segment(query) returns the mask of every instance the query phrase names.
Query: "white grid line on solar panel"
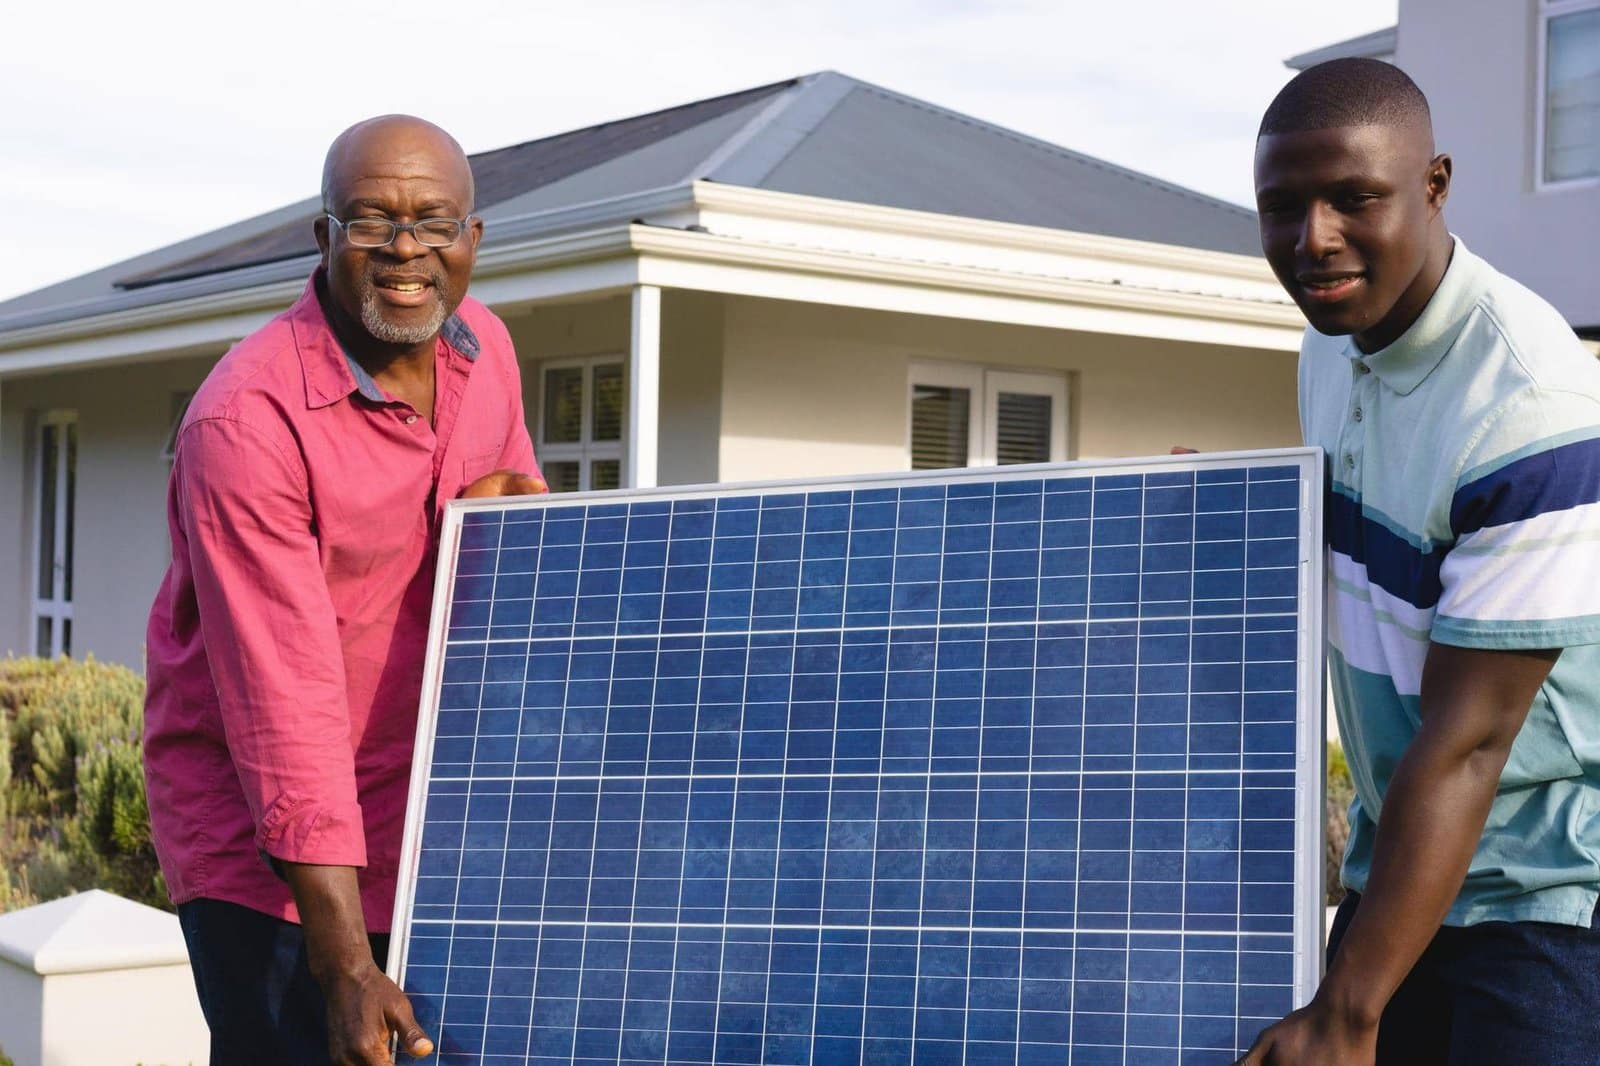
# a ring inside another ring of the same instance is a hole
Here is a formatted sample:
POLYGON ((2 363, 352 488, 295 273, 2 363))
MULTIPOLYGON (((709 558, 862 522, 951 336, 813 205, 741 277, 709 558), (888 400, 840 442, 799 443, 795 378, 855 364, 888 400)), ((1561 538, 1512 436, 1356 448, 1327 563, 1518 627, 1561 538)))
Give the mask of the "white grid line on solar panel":
MULTIPOLYGON (((996 558, 1002 556, 1088 553, 1094 549, 1086 545, 1067 547, 1004 549, 989 551, 958 551, 897 554, 893 552, 867 555, 812 556, 805 560, 778 560, 786 562, 804 561, 825 562, 897 559, 909 561, 923 559, 960 560, 964 557, 996 558)), ((1297 569, 1294 565, 1249 565, 1251 566, 1202 567, 1180 570, 1147 570, 1151 575, 1231 573, 1246 569, 1250 572, 1297 569)), ((732 563, 675 563, 633 568, 639 570, 687 570, 717 567, 754 567, 752 562, 732 563)), ((1240 538, 1217 540, 1197 539, 1196 544, 1263 544, 1297 542, 1295 537, 1261 538, 1247 542, 1240 538)), ((1143 548, 1177 547, 1187 542, 1132 541, 1095 544, 1094 548, 1138 547, 1143 548)), ((572 567, 540 567, 537 573, 561 575, 622 569, 616 566, 597 567, 587 570, 581 565, 572 567)), ((1102 571, 1104 577, 1135 576, 1137 571, 1102 571)), ((830 588, 852 586, 858 583, 845 581, 837 583, 820 583, 814 587, 830 588)), ((510 576, 537 572, 533 570, 505 569, 495 573, 510 576)), ((462 555, 495 553, 498 549, 463 549, 462 555)), ((691 540, 715 541, 711 538, 682 538, 676 541, 651 543, 680 543, 691 540)), ((872 588, 895 582, 860 582, 872 588)), ((459 602, 484 602, 484 598, 463 597, 459 602)), ((934 581, 907 582, 907 584, 930 584, 934 581)))
MULTIPOLYGON (((890 925, 879 922, 863 925, 846 924, 842 922, 655 922, 651 920, 605 920, 601 923, 551 919, 424 919, 411 919, 412 925, 480 925, 513 928, 671 928, 704 932, 861 933, 954 933, 958 935, 1029 936, 1203 936, 1222 939, 1228 936, 1254 936, 1271 940, 1293 941, 1293 933, 1263 932, 1233 928, 1128 928, 1115 925, 1051 925, 1047 927, 1004 927, 1000 925, 890 925)), ((1267 954, 1295 954, 1292 946, 1278 953, 1262 947, 1250 950, 1267 954)))
MULTIPOLYGON (((730 858, 727 872, 724 879, 724 899, 730 899, 733 880, 733 864, 730 858)), ((746 615, 747 622, 753 620, 753 597, 756 581, 754 566, 752 567, 751 576, 752 606, 746 615)), ((736 778, 733 802, 732 813, 736 819, 738 808, 739 787, 740 783, 736 778)), ((737 822, 731 818, 729 832, 729 849, 733 850, 737 822)), ((723 956, 719 961, 719 971, 725 971, 726 949, 727 938, 723 938, 723 956)), ((756 538, 759 539, 761 530, 761 520, 766 516, 758 510, 756 533, 756 538)), ((717 1018, 718 1028, 713 1029, 713 1047, 719 1033, 721 1015, 718 1011, 717 1018)), ((748 659, 749 655, 747 646, 744 662, 745 671, 748 671, 748 659)), ((762 1032, 766 1031, 764 1006, 762 1032)), ((702 658, 702 679, 704 675, 704 662, 702 658)), ((804 514, 804 501, 802 501, 802 514, 804 514)), ((802 518, 802 527, 804 522, 802 518)))
MULTIPOLYGON (((899 532, 914 530, 1026 527, 1093 526, 1096 521, 1106 524, 1130 520, 1133 516, 1112 514, 1096 518, 1089 516, 1030 516, 1025 518, 966 521, 899 522, 875 524, 869 519, 858 523, 854 521, 856 510, 910 503, 945 503, 983 499, 977 496, 921 498, 907 501, 879 501, 821 505, 815 508, 820 513, 830 510, 849 511, 852 520, 849 528, 857 532, 899 532)), ((1297 507, 1240 507, 1210 508, 1197 506, 1178 510, 1149 513, 1141 517, 1147 519, 1243 515, 1298 514, 1297 507)), ((616 539, 602 535, 568 546, 590 546, 710 541, 718 539, 714 532, 703 535, 683 534, 675 537, 669 532, 663 536, 643 535, 635 539, 616 539)), ((768 507, 757 497, 735 497, 722 498, 731 503, 752 502, 754 506, 699 509, 671 514, 729 514, 752 510, 765 514, 775 514, 787 510, 804 510, 804 507, 768 507)), ((828 528, 803 529, 785 530, 767 535, 774 540, 786 540, 810 536, 822 540, 827 534, 844 532, 828 528)), ((1197 537, 1198 543, 1240 543, 1241 537, 1197 537)), ((550 525, 578 519, 557 512, 538 521, 550 525)), ((1140 540, 1098 540, 1094 546, 1130 546, 1138 544, 1140 540)), ((729 533, 724 540, 757 540, 758 535, 746 533, 729 533)), ((994 500, 1028 498, 1021 495, 988 496, 994 500)), ((1148 538, 1144 543, 1155 545, 1171 542, 1148 538)), ((650 517, 666 517, 668 512, 654 512, 650 517)), ((468 546, 463 551, 487 550, 468 546)), ((532 523, 505 522, 507 526, 532 523)), ((621 508, 631 513, 631 508, 621 504, 621 508)), ((1140 491, 1136 490, 1096 490, 1101 491, 1140 491)))
MULTIPOLYGON (((630 941, 629 950, 629 967, 623 983, 623 999, 627 1001, 629 989, 633 982, 634 969, 631 965, 633 946, 630 941)), ((643 879, 635 876, 629 903, 629 914, 636 913, 639 905, 638 897, 639 887, 643 879)), ((638 838, 639 845, 636 849, 636 855, 643 859, 643 837, 641 824, 641 832, 638 838)), ((617 1055, 615 1061, 620 1066, 623 1060, 622 1051, 622 1043, 619 1038, 617 1055)), ((655 672, 652 670, 651 693, 651 703, 654 704, 654 682, 655 672)), ((620 581, 617 596, 620 605, 622 593, 620 581)), ((531 1045, 531 1017, 529 1039, 531 1045)), ((597 802, 597 815, 600 808, 597 802)), ((508 813, 511 808, 508 803, 508 813)))
MULTIPOLYGON (((596 782, 728 780, 740 777, 750 780, 785 780, 850 776, 897 778, 937 778, 1035 776, 1105 777, 1124 776, 1157 776, 1176 772, 1169 768, 1072 770, 975 769, 965 770, 891 771, 845 771, 836 773, 824 771, 764 772, 733 771, 626 774, 619 773, 569 774, 480 775, 469 778, 440 777, 441 781, 502 782, 596 782)), ((1285 771, 1277 769, 1204 768, 1192 771, 1197 775, 1217 775, 1245 773, 1276 773, 1285 771)))
MULTIPOLYGON (((821 1005, 819 997, 814 997, 810 1027, 810 1037, 808 1058, 815 1058, 816 1050, 816 1041, 818 1030, 818 1014, 821 1005)), ((821 873, 821 879, 824 893, 826 890, 827 878, 826 873, 827 867, 826 863, 827 837, 825 830, 823 846, 825 855, 821 873)), ((846 525, 844 555, 849 556, 849 543, 854 523, 853 519, 846 525)), ((782 854, 783 827, 780 822, 779 834, 775 847, 778 855, 782 854)), ((827 797, 824 809, 832 809, 832 783, 830 779, 827 797)), ((783 868, 781 864, 775 860, 773 864, 775 880, 783 868)), ((871 938, 869 930, 866 940, 867 945, 866 950, 870 955, 871 945, 871 938)), ((821 953, 819 949, 818 958, 818 975, 819 981, 821 974, 821 953)), ((775 909, 778 896, 777 887, 775 883, 773 900, 775 909)), ((866 1008, 866 990, 864 984, 863 991, 863 1013, 866 1008)), ((809 495, 802 500, 803 505, 809 504, 810 498, 809 495)), ((841 627, 840 635, 841 649, 843 638, 843 631, 841 627)), ((806 523, 803 518, 802 529, 806 523)), ((787 788, 781 792, 788 793, 787 788)))
MULTIPOLYGON (((475 644, 508 645, 591 639, 612 639, 617 640, 789 635, 830 634, 843 630, 853 632, 886 630, 923 632, 966 628, 983 629, 1012 627, 1020 625, 1111 625, 1158 621, 1163 622, 1205 622, 1238 620, 1261 621, 1279 619, 1295 620, 1297 615, 1286 611, 1264 611, 1187 615, 1142 616, 1138 615, 1100 617, 1089 619, 1053 619, 1034 621, 914 623, 807 627, 781 627, 769 629, 734 630, 700 630, 677 632, 567 635, 505 638, 465 637, 448 640, 447 645, 454 647, 475 644)), ((1192 602, 1225 602, 1216 600, 1192 602)))
MULTIPOLYGON (((655 701, 656 683, 659 678, 660 648, 657 649, 656 667, 651 673, 651 691, 650 698, 653 706, 655 701)), ((630 914, 638 912, 638 892, 640 883, 645 879, 636 877, 633 892, 633 897, 630 907, 630 914)), ((667 1021, 670 1027, 670 1020, 671 1008, 669 1003, 667 1015, 667 1021)), ((687 825, 688 813, 686 804, 685 817, 685 828, 687 825)), ((619 1043, 618 1061, 621 1062, 621 1048, 619 1043)), ((682 881, 680 876, 679 892, 681 898, 682 881)), ((673 950, 676 952, 676 939, 673 950)), ((665 602, 663 598, 663 616, 665 602)), ((641 833, 641 847, 643 842, 643 838, 641 833)), ((630 954, 633 947, 630 943, 630 954)), ((619 585, 619 598, 621 593, 619 585)))
MULTIPOLYGON (((449 996, 448 987, 446 987, 440 1003, 440 1014, 441 1022, 446 1016, 446 1010, 448 1006, 449 996)), ((454 929, 452 927, 447 957, 447 961, 454 952, 454 929)), ((480 684, 486 679, 487 663, 487 657, 484 664, 484 671, 480 678, 480 684)), ((496 532, 497 550, 502 533, 496 532)), ((469 771, 469 783, 470 781, 470 769, 469 771)), ((498 575, 495 580, 498 581, 498 575)))
MULTIPOLYGON (((1236 1018, 1234 1022, 1234 1044, 1241 1045, 1248 1038, 1243 1028, 1244 1024, 1243 1019, 1236 1018)), ((1237 895, 1236 924, 1243 926, 1243 893, 1237 895)), ((1241 686, 1248 673, 1248 665, 1242 660, 1240 666, 1241 686)), ((1239 801, 1241 812, 1244 808, 1244 784, 1241 779, 1239 790, 1239 801)), ((1244 533, 1247 540, 1250 529, 1250 516, 1248 512, 1244 517, 1245 528, 1244 533)), ((1242 722, 1240 728, 1240 739, 1241 751, 1246 741, 1242 722)))
MULTIPOLYGON (((979 833, 974 832, 971 851, 974 873, 974 890, 968 898, 969 925, 977 913, 977 882, 979 833)), ((992 620, 989 614, 992 610, 993 570, 991 566, 987 580, 984 598, 986 615, 985 621, 992 620)), ((980 667, 979 692, 985 691, 989 656, 985 655, 980 667)), ((973 982, 969 979, 966 988, 966 1001, 963 1007, 964 1014, 970 1015, 972 1008, 972 996, 973 982)), ((989 529, 989 555, 993 555, 997 522, 991 522, 989 529)), ((975 823, 982 818, 982 800, 983 792, 980 788, 977 792, 978 799, 974 812, 975 823)), ((980 731, 979 736, 978 757, 979 765, 982 765, 983 744, 989 734, 980 731)), ((968 944, 967 967, 969 975, 972 971, 972 955, 974 938, 969 938, 968 944)), ((923 931, 918 932, 918 962, 920 966, 923 931)), ((924 884, 926 884, 926 861, 927 849, 925 845, 924 850, 924 884)), ((916 1035, 916 1017, 914 1013, 912 1037, 914 1042, 916 1035)), ((938 697, 938 681, 936 673, 935 701, 938 697)), ((863 1049, 863 1063, 865 1060, 865 1049, 863 1049)))

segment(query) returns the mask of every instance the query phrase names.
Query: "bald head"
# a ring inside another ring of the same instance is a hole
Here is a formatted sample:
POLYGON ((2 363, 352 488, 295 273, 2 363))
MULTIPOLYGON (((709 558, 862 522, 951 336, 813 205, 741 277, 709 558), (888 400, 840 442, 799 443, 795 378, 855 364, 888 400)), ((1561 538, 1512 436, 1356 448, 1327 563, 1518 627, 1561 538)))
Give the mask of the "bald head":
POLYGON ((463 214, 470 212, 474 203, 475 191, 471 169, 463 149, 451 135, 436 125, 416 117, 396 114, 370 118, 348 128, 335 139, 327 153, 322 174, 321 195, 324 210, 339 216, 352 186, 363 179, 385 173, 397 165, 411 164, 432 172, 437 179, 459 189, 463 214))

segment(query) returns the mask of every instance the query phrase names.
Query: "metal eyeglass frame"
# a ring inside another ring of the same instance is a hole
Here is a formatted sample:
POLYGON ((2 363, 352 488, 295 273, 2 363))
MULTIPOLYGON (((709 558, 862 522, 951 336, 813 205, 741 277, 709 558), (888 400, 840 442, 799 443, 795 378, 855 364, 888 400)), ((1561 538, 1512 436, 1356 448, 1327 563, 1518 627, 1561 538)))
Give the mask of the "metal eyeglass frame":
POLYGON ((325 217, 345 231, 347 239, 353 247, 368 248, 382 248, 392 244, 401 232, 409 232, 417 243, 425 247, 434 248, 450 247, 459 242, 473 216, 469 215, 462 218, 453 218, 446 216, 437 216, 420 219, 410 223, 398 223, 388 219, 367 217, 346 221, 324 211, 325 217), (390 231, 388 238, 380 243, 360 243, 350 238, 349 227, 352 222, 376 224, 381 223, 389 227, 390 231), (451 222, 457 225, 457 233, 450 241, 440 244, 430 243, 417 232, 417 227, 436 222, 451 222))

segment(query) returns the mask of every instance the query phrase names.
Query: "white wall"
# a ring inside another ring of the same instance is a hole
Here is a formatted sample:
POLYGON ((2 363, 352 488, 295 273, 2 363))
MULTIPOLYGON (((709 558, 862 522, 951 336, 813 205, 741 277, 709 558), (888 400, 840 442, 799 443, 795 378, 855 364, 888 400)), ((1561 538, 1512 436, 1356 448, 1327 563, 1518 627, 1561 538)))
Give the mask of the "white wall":
POLYGON ((1054 369, 1069 376, 1069 455, 1078 459, 1165 453, 1173 443, 1212 451, 1299 444, 1294 353, 1217 347, 823 307, 781 301, 730 299, 725 324, 720 474, 728 482, 907 469, 909 364, 914 360, 948 360, 998 367, 1054 369))
MULTIPOLYGON (((45 1035, 40 1066, 116 1066, 137 1063, 141 1066, 203 1066, 209 1059, 209 1034, 198 1001, 190 965, 182 964, 110 971, 54 974, 43 978, 42 1028, 45 1035)), ((19 1066, 26 1061, 14 1055, 19 1066)))
POLYGON ((1535 115, 1542 102, 1537 70, 1538 0, 1400 0, 1396 63, 1415 79, 1430 100, 1438 150, 1452 155, 1456 169, 1446 213, 1450 226, 1474 251, 1554 304, 1576 326, 1600 326, 1600 184, 1546 191, 1536 190, 1535 115))
POLYGON ((0 959, 0 1048, 18 1066, 28 1066, 39 1063, 43 1059, 42 1045, 43 983, 38 975, 5 959, 0 959))
POLYGON ((153 596, 166 567, 169 552, 164 505, 168 468, 159 455, 171 425, 172 393, 195 390, 212 363, 209 357, 5 380, 0 392, 0 501, 0 623, 0 652, 31 653, 35 492, 33 432, 38 411, 68 408, 79 414, 75 529, 73 653, 126 664, 143 672, 143 631, 153 596))

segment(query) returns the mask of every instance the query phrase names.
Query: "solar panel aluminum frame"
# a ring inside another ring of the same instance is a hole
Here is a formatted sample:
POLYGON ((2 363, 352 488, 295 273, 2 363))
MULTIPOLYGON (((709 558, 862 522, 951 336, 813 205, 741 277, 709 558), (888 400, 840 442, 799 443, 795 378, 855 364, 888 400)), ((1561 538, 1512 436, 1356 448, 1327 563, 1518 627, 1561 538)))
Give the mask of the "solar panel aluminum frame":
POLYGON ((609 502, 654 502, 794 492, 1025 480, 1051 477, 1178 472, 1295 465, 1300 482, 1298 578, 1295 828, 1294 1005, 1308 1004, 1322 977, 1325 923, 1323 872, 1326 765, 1323 524, 1324 452, 1320 447, 1289 448, 964 469, 619 490, 512 498, 481 498, 448 502, 442 527, 412 769, 399 865, 387 975, 403 988, 410 945, 410 927, 421 855, 420 846, 439 708, 451 603, 464 516, 475 511, 521 509, 609 502))

